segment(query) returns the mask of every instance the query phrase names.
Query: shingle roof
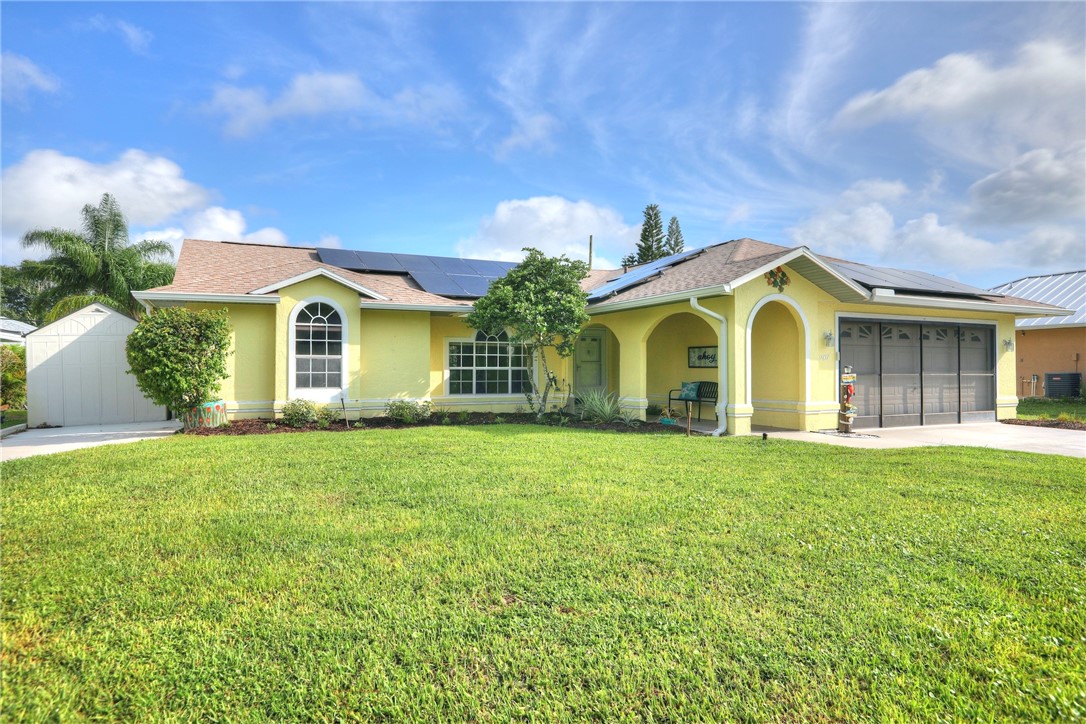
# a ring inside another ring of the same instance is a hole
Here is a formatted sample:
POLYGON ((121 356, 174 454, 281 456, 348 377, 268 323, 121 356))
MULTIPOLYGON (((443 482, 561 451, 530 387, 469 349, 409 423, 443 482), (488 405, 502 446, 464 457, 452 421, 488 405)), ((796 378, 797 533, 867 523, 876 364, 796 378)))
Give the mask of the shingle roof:
MULTIPOLYGON (((172 284, 147 291, 186 294, 248 294, 321 268, 388 298, 380 301, 360 294, 361 305, 405 305, 433 307, 463 308, 471 302, 427 293, 408 274, 357 272, 321 262, 314 247, 293 247, 188 239, 183 244, 172 284)), ((787 263, 809 262, 814 255, 802 247, 787 247, 747 238, 708 246, 669 267, 590 305, 601 312, 618 303, 643 301, 651 304, 652 298, 730 284, 753 272, 800 252, 807 255, 787 263)), ((581 286, 588 292, 621 278, 627 270, 591 270, 581 286)), ((1051 309, 1050 304, 1014 296, 1000 296, 998 289, 990 295, 975 295, 975 299, 994 303, 1051 309)), ((843 270, 839 269, 836 277, 826 277, 829 282, 841 279, 843 270)), ((816 257, 822 262, 844 261, 825 257, 816 257)))
POLYGON ((1074 310, 1071 316, 1018 319, 1016 326, 1020 328, 1080 326, 1086 324, 1086 269, 1055 274, 1024 277, 993 288, 989 291, 1001 294, 1010 294, 1037 302, 1074 310))

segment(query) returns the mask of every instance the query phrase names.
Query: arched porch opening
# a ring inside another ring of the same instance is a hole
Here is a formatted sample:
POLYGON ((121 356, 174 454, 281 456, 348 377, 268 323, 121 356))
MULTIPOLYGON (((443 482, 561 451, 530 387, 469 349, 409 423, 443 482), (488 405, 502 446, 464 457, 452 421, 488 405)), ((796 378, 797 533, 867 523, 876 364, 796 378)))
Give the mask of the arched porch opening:
POLYGON ((804 430, 804 407, 806 400, 807 372, 806 365, 807 345, 805 325, 802 319, 790 305, 777 301, 768 301, 755 310, 753 321, 749 329, 749 364, 747 372, 750 380, 750 400, 753 407, 752 427, 757 428, 804 430))
POLYGON ((602 390, 609 393, 618 394, 621 350, 617 337, 606 325, 594 323, 583 329, 575 346, 572 361, 573 378, 572 382, 574 397, 579 398, 591 390, 602 390))
MULTIPOLYGON (((719 383, 719 336, 716 330, 700 316, 686 311, 667 316, 658 323, 648 336, 646 346, 646 384, 648 404, 667 409, 669 391, 681 387, 684 382, 703 382, 719 383)), ((708 402, 701 405, 700 416, 703 421, 715 420, 714 403, 708 402)), ((699 414, 698 405, 694 403, 691 408, 695 417, 699 414)))

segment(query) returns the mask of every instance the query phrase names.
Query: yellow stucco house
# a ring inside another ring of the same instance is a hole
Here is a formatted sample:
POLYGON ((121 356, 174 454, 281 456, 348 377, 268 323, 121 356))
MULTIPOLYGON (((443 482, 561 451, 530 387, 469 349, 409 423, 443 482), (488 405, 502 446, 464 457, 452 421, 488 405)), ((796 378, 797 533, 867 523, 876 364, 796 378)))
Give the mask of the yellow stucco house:
MULTIPOLYGON (((940 424, 1014 416, 1017 402, 1014 346, 1016 318, 1067 313, 1057 307, 980 290, 918 272, 873 267, 821 256, 804 247, 790 248, 743 238, 699 249, 628 270, 594 270, 585 281, 591 317, 570 359, 552 360, 561 384, 556 406, 593 387, 615 392, 626 406, 642 414, 650 403, 666 407, 669 391, 693 380, 718 383, 717 401, 702 412, 722 432, 744 435, 756 427, 813 430, 836 427, 841 367, 851 365, 856 374, 857 427, 940 424)), ((510 411, 526 407, 527 372, 521 349, 467 327, 463 319, 488 282, 511 267, 497 262, 338 250, 185 240, 172 285, 135 293, 147 308, 175 305, 228 309, 233 329, 233 353, 222 392, 233 417, 270 417, 294 397, 346 405, 351 414, 380 415, 389 399, 427 400, 446 409, 510 411)))

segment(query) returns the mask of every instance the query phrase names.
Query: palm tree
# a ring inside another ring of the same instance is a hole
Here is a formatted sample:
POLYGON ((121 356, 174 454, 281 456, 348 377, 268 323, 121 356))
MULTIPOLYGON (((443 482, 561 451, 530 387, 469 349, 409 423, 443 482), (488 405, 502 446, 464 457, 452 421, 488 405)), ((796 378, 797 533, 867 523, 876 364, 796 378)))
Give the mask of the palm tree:
POLYGON ((172 247, 166 242, 151 239, 130 244, 126 219, 114 197, 106 192, 97 207, 87 204, 82 208, 83 232, 54 228, 49 230, 37 229, 27 232, 22 241, 24 247, 45 248, 51 255, 32 266, 32 274, 41 280, 52 282, 34 301, 33 307, 40 312, 45 311, 43 322, 47 323, 95 301, 103 303, 136 316, 141 308, 130 292, 171 283, 175 266, 165 259, 173 259, 172 247))

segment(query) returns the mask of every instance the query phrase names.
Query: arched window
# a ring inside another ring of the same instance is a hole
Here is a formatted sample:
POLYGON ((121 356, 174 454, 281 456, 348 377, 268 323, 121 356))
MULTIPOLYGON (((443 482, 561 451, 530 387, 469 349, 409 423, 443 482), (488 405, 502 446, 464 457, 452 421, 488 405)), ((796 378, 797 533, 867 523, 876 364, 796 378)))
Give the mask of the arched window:
POLYGON ((329 304, 322 302, 313 302, 306 305, 298 312, 294 326, 295 384, 296 389, 338 389, 342 387, 343 341, 343 325, 339 312, 329 304))
POLYGON ((449 395, 518 394, 531 390, 527 368, 528 360, 523 345, 509 343, 507 334, 503 332, 496 336, 490 336, 480 330, 473 339, 449 342, 449 395))

